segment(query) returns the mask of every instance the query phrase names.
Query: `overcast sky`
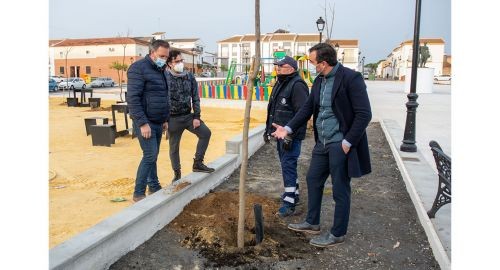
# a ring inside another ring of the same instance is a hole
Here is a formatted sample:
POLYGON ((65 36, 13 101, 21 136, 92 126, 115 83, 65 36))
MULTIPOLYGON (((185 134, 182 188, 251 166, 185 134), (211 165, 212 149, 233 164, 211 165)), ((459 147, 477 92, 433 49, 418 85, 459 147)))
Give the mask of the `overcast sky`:
MULTIPOLYGON (((71 38, 114 37, 120 34, 124 36, 129 30, 130 36, 147 36, 157 31, 166 32, 167 38, 183 38, 196 37, 201 39, 207 51, 216 52, 216 42, 234 35, 254 33, 254 0, 190 0, 176 1, 144 0, 140 1, 128 0, 49 0, 49 39, 71 38)), ((335 15, 332 39, 358 39, 360 49, 366 58, 365 63, 375 62, 386 57, 391 51, 403 41, 413 39, 415 0, 332 0, 327 2, 326 6, 335 5, 335 15)), ((324 14, 325 0, 261 0, 261 34, 272 32, 279 28, 286 29, 293 33, 317 33, 316 20, 324 14)), ((451 0, 423 0, 422 5, 420 38, 443 38, 445 42, 445 54, 451 54, 451 0)))

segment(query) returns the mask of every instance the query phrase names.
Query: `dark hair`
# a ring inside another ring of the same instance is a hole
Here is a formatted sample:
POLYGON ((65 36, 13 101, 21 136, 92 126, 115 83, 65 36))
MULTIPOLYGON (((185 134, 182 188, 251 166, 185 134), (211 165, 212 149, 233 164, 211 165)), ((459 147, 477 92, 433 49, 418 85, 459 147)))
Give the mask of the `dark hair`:
POLYGON ((335 66, 337 63, 337 53, 335 49, 330 45, 326 43, 318 43, 309 49, 309 52, 316 51, 316 59, 318 63, 323 61, 327 62, 330 66, 335 66))
POLYGON ((170 63, 179 55, 182 53, 178 50, 174 50, 176 49, 169 51, 169 55, 167 61, 169 63, 170 63))
POLYGON ((152 51, 156 51, 159 47, 170 48, 170 46, 168 42, 164 40, 157 40, 155 39, 150 43, 149 48, 150 52, 152 51))

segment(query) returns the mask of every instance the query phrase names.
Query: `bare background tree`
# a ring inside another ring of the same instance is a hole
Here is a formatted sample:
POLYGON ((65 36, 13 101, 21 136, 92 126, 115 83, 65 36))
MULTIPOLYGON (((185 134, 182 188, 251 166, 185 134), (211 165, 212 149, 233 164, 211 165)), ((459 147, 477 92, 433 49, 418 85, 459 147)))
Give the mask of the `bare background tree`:
MULTIPOLYGON (((65 63, 66 81, 66 87, 68 90, 68 97, 71 97, 69 87, 69 75, 70 71, 68 69, 68 55, 72 48, 73 47, 70 47, 66 49, 65 54, 65 63)), ((64 95, 64 87, 63 89, 63 97, 64 95)))
POLYGON ((239 188, 239 214, 238 221, 237 242, 238 248, 244 248, 244 235, 245 213, 245 181, 247 176, 248 158, 248 138, 251 108, 254 83, 257 77, 259 71, 261 55, 260 46, 260 0, 255 0, 255 43, 256 53, 252 60, 250 70, 250 77, 247 82, 247 93, 245 110, 244 123, 242 147, 242 162, 240 171, 239 188))
MULTIPOLYGON (((124 101, 122 96, 123 94, 123 86, 122 82, 124 78, 123 73, 125 71, 128 69, 128 65, 125 64, 126 52, 127 43, 123 42, 121 45, 123 46, 123 56, 121 65, 120 69, 117 69, 120 74, 121 71, 121 76, 119 73, 119 77, 120 95, 120 99, 122 102, 124 101)), ((130 33, 130 29, 127 29, 127 32, 125 37, 128 38, 130 33)), ((121 37, 121 35, 122 34, 118 33, 118 37, 121 37)), ((115 64, 114 62, 113 65, 115 64)))
POLYGON ((326 1, 327 0, 325 0, 325 4, 322 8, 324 11, 325 22, 326 34, 326 41, 332 40, 331 39, 331 38, 333 31, 333 24, 335 16, 335 4, 333 4, 333 8, 331 4, 332 3, 328 3, 328 7, 326 1))

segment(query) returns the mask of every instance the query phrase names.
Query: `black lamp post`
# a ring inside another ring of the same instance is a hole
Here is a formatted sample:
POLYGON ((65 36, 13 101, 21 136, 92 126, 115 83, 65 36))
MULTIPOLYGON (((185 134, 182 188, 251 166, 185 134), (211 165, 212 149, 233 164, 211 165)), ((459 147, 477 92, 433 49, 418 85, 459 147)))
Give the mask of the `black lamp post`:
POLYGON ((364 77, 364 68, 365 56, 363 56, 361 61, 362 63, 362 73, 364 77))
POLYGON ((414 32, 413 47, 412 64, 411 77, 410 88, 410 92, 407 96, 409 101, 406 103, 407 111, 406 123, 405 127, 404 136, 402 143, 399 149, 404 152, 417 152, 417 147, 415 143, 416 127, 416 109, 419 105, 416 101, 418 97, 416 93, 417 73, 417 62, 419 50, 419 34, 420 24, 421 4, 421 0, 416 0, 415 17, 414 32))
POLYGON ((322 33, 324 29, 325 23, 325 21, 321 18, 323 17, 319 17, 319 18, 316 22, 318 31, 320 35, 319 38, 319 43, 323 42, 322 41, 322 33))
POLYGON ((192 70, 193 68, 192 73, 195 74, 195 56, 196 48, 192 48, 191 50, 192 52, 192 56, 193 61, 192 63, 193 65, 192 70))
POLYGON ((247 78, 248 68, 248 51, 245 51, 244 55, 245 57, 244 56, 245 68, 245 78, 247 78))
MULTIPOLYGON (((361 64, 361 58, 360 60, 361 56, 360 58, 361 52, 362 51, 358 51, 358 57, 357 61, 358 59, 358 64, 361 64)), ((358 66, 359 68, 359 65, 358 66)))

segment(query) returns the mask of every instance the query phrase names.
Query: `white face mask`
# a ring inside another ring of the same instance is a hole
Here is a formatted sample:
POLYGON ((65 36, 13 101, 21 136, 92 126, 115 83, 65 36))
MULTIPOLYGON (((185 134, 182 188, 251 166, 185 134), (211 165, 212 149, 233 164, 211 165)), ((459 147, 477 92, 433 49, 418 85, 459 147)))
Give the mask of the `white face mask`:
POLYGON ((181 63, 179 63, 175 65, 174 64, 173 70, 178 73, 182 73, 184 70, 184 65, 181 61, 181 63))

